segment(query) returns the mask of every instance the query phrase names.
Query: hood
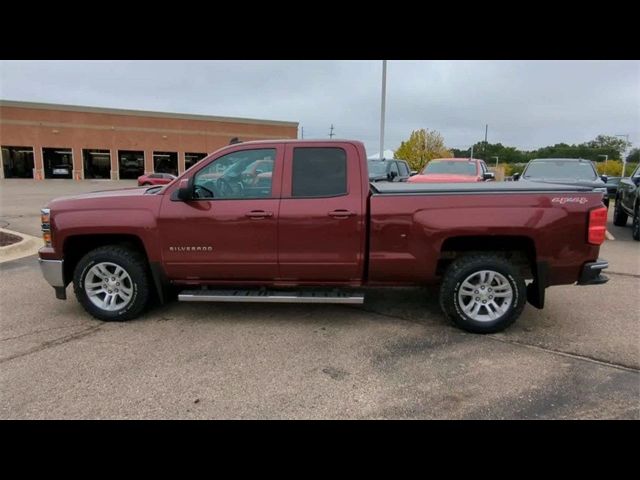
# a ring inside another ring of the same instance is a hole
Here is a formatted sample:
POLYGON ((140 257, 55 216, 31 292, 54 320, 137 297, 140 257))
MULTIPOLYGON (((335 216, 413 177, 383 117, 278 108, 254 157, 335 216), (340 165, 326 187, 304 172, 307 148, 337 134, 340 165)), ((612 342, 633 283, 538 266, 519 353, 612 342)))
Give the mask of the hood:
POLYGON ((466 175, 448 174, 427 174, 425 175, 420 174, 412 176, 408 180, 408 182, 415 183, 470 183, 479 181, 479 177, 475 176, 466 175))
POLYGON ((91 192, 75 195, 58 197, 50 201, 46 206, 53 209, 65 208, 92 208, 98 205, 112 205, 120 207, 123 205, 129 205, 133 207, 141 200, 140 196, 145 198, 154 197, 157 195, 145 195, 145 192, 151 188, 158 188, 158 186, 145 188, 131 188, 91 192))

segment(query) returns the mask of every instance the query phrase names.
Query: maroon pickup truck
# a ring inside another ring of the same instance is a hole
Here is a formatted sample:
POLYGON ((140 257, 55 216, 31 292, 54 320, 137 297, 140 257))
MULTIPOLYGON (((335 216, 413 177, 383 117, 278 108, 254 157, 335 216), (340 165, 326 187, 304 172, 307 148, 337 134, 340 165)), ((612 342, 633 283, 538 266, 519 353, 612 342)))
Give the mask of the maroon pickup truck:
POLYGON ((609 265, 597 257, 605 237, 607 212, 603 205, 603 194, 587 188, 529 182, 444 184, 369 183, 365 150, 362 142, 285 140, 238 143, 222 148, 196 164, 169 185, 98 192, 55 199, 41 212, 45 245, 39 252, 43 275, 55 289, 57 298, 66 299, 66 286, 73 282, 76 298, 89 313, 100 320, 128 320, 140 315, 153 298, 162 303, 177 296, 180 301, 363 303, 365 287, 440 284, 440 303, 445 314, 464 330, 483 333, 500 331, 517 319, 527 302, 542 309, 546 287, 563 284, 602 284, 608 279, 600 272, 609 265))

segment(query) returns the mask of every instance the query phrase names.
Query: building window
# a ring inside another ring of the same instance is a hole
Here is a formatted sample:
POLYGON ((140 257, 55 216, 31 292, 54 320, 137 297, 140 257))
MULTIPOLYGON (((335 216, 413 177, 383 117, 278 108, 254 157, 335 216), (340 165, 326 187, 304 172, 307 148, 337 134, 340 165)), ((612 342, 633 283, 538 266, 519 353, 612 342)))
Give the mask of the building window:
POLYGON ((192 153, 188 152, 186 153, 185 154, 185 170, 196 164, 199 161, 206 157, 208 155, 205 153, 192 153))
POLYGON ((157 152, 153 151, 154 172, 161 173, 168 173, 177 176, 178 174, 178 159, 177 152, 157 152))
POLYGON ((45 178, 50 179, 71 179, 73 175, 73 156, 71 148, 43 148, 43 158, 45 178))
POLYGON ((83 149, 84 178, 89 179, 110 179, 111 175, 111 159, 109 150, 87 149, 83 149))
POLYGON ((144 174, 144 151, 130 151, 118 150, 119 179, 135 179, 144 174))
POLYGON ((32 147, 1 146, 3 170, 4 170, 4 178, 33 178, 34 162, 34 152, 32 147))

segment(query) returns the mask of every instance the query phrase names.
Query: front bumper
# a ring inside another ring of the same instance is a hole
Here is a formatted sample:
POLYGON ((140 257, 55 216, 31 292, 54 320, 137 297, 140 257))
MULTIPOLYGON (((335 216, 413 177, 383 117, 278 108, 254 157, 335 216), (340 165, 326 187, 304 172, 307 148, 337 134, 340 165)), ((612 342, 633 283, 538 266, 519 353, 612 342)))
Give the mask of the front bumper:
POLYGON ((64 279, 64 260, 47 260, 39 258, 39 262, 44 279, 56 290, 56 298, 61 299, 66 299, 66 285, 64 279))
POLYGON ((584 264, 578 281, 578 285, 596 285, 608 282, 609 278, 601 273, 601 272, 609 266, 607 260, 599 259, 595 262, 588 262, 584 264))

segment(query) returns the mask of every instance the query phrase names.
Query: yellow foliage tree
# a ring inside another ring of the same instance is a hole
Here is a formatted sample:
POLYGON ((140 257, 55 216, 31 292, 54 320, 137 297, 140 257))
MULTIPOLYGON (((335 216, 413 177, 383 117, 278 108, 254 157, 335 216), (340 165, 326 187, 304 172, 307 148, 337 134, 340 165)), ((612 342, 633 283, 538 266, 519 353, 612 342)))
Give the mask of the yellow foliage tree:
POLYGON ((447 149, 445 145, 443 136, 436 130, 420 129, 412 132, 407 141, 402 141, 400 146, 395 152, 395 158, 404 160, 408 162, 412 170, 421 171, 428 162, 435 158, 445 158, 453 156, 452 152, 447 149))
POLYGON ((609 160, 606 162, 600 162, 596 163, 596 167, 599 174, 601 175, 605 174, 609 176, 621 176, 622 172, 622 165, 623 167, 622 161, 618 160, 609 160))

